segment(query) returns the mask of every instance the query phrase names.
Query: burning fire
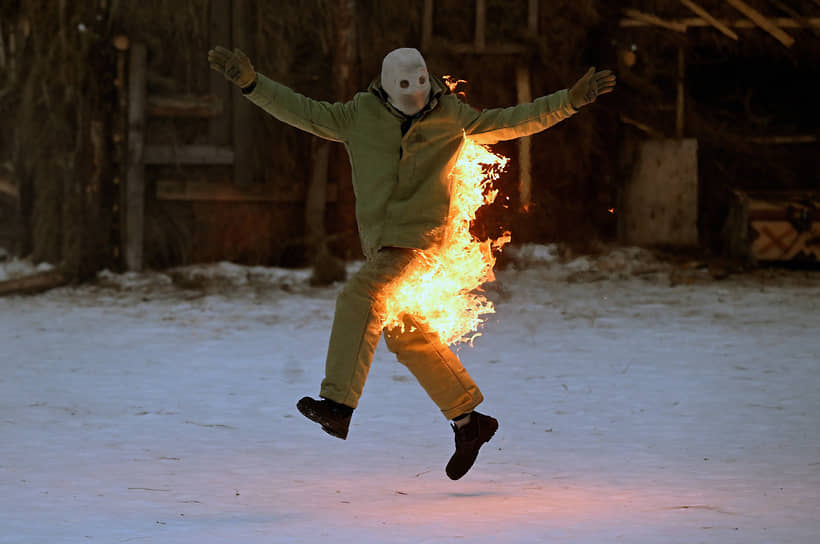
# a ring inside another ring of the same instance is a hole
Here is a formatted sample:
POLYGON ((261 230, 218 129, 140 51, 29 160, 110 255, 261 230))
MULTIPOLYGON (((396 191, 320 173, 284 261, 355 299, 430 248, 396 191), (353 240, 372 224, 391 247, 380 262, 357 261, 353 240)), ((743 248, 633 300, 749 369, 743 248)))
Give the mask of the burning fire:
POLYGON ((493 267, 496 260, 494 253, 510 241, 509 231, 497 239, 477 240, 468 230, 479 208, 494 201, 499 191, 492 186, 509 159, 493 153, 465 137, 458 161, 450 174, 451 190, 451 201, 449 217, 440 246, 426 251, 417 250, 416 258, 405 270, 403 274, 387 287, 385 307, 382 323, 387 328, 399 327, 404 330, 404 317, 410 315, 437 334, 443 343, 450 345, 460 342, 470 342, 480 335, 477 331, 484 315, 494 313, 493 303, 480 293, 481 284, 494 280, 493 267))

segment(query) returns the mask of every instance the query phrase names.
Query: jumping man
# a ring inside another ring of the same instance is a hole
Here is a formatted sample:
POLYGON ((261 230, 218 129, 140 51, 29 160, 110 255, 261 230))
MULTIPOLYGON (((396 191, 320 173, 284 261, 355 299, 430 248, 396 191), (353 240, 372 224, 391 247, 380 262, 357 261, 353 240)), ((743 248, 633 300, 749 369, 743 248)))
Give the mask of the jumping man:
MULTIPOLYGON (((450 200, 449 176, 466 136, 482 145, 532 135, 556 124, 615 88, 615 75, 609 70, 597 72, 592 68, 571 87, 517 106, 479 111, 462 102, 439 78, 431 77, 419 50, 400 47, 384 56, 380 75, 364 90, 345 103, 331 103, 310 99, 256 72, 246 54, 218 46, 208 52, 209 65, 239 87, 249 100, 285 123, 320 137, 345 144, 352 167, 357 222, 366 263, 345 285, 337 299, 319 400, 304 396, 296 405, 300 412, 335 437, 346 439, 353 411, 357 407, 382 330, 380 319, 384 290, 411 262, 417 250, 426 250, 437 245, 448 219, 450 200)), ((490 440, 498 428, 497 420, 474 410, 484 398, 456 355, 422 324, 408 316, 404 327, 384 331, 387 347, 405 364, 451 424, 455 433, 455 451, 446 467, 446 473, 453 481, 463 477, 472 466, 482 445, 490 440)))

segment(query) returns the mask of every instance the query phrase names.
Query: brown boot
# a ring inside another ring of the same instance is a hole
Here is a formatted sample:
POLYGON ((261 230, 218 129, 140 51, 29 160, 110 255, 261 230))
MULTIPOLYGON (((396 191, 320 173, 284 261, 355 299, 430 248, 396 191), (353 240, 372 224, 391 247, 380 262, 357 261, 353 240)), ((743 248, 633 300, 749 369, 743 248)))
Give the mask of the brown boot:
POLYGON ((298 401, 297 408, 304 416, 313 421, 322 425, 322 429, 329 434, 338 438, 345 440, 347 436, 349 426, 353 411, 353 408, 336 402, 329 399, 316 400, 309 397, 304 397, 298 401))
POLYGON ((491 439, 498 428, 498 421, 492 417, 473 411, 470 415, 470 422, 458 428, 454 423, 452 426, 455 433, 455 444, 456 450, 446 466, 446 473, 450 479, 457 480, 467 473, 476 460, 480 447, 491 439))

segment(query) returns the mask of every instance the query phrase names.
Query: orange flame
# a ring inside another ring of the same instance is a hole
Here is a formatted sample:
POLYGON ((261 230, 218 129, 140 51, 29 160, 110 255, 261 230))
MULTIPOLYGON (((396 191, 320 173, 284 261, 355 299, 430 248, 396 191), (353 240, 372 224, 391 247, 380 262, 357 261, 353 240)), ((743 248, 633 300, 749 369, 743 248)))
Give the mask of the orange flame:
POLYGON ((437 334, 444 344, 471 342, 481 334, 475 332, 483 321, 482 316, 494 313, 494 305, 479 292, 482 284, 494 280, 493 267, 496 261, 493 251, 499 251, 510 239, 509 231, 496 239, 481 241, 471 235, 469 228, 479 208, 494 201, 498 193, 492 184, 498 177, 508 160, 465 138, 458 160, 450 174, 451 200, 449 216, 440 246, 425 251, 417 250, 417 256, 399 277, 387 287, 383 325, 388 328, 398 327, 404 329, 404 317, 410 315, 437 334))

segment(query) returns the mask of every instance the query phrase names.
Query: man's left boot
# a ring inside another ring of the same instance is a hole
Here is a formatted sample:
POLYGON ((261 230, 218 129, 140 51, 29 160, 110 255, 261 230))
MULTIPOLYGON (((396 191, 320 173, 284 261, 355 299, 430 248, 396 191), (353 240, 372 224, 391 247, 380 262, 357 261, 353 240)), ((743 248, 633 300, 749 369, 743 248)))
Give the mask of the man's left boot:
POLYGON ((459 428, 456 424, 452 425, 455 435, 455 446, 456 450, 446 466, 446 475, 453 480, 457 480, 466 474, 475 462, 480 448, 483 444, 489 441, 498 429, 498 421, 492 417, 473 411, 470 415, 470 421, 459 428))

